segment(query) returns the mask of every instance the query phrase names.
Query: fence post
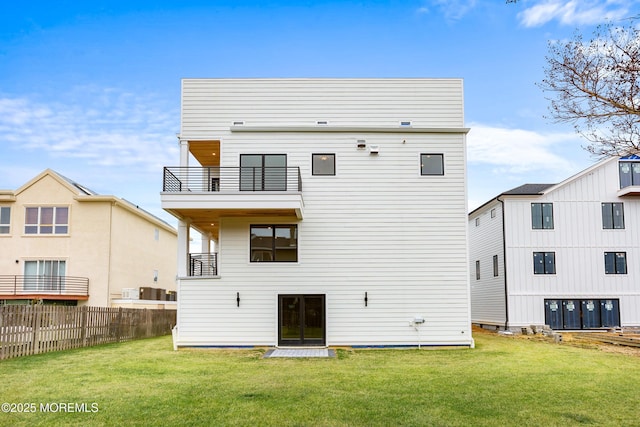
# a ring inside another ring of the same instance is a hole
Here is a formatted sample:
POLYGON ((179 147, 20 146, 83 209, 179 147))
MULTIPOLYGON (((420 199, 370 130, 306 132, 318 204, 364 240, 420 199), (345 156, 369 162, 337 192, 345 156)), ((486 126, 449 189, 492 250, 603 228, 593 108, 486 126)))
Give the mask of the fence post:
POLYGON ((42 305, 33 305, 34 313, 32 326, 33 332, 32 340, 33 350, 33 354, 38 354, 40 351, 40 328, 42 313, 42 305))
POLYGON ((81 329, 80 334, 81 332, 79 347, 86 347, 87 343, 88 321, 88 317, 87 312, 88 306, 82 306, 81 309, 81 316, 80 323, 81 329))
POLYGON ((121 338, 121 332, 123 328, 122 322, 123 316, 123 308, 119 306, 118 311, 118 318, 117 327, 116 338, 116 342, 120 342, 121 338))

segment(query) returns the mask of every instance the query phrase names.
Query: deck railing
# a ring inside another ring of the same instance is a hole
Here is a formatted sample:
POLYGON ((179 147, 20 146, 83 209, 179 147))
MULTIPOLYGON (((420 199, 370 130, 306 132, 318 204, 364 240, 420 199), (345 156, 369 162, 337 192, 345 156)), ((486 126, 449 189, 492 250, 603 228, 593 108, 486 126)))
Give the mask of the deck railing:
POLYGON ((189 276, 217 276, 217 253, 190 253, 189 256, 189 276))
POLYGON ((89 279, 85 277, 63 276, 50 276, 28 275, 23 276, 17 275, 0 275, 0 295, 11 295, 15 296, 26 295, 72 295, 89 296, 89 279))
POLYGON ((261 191, 277 191, 302 192, 302 181, 299 167, 165 167, 163 177, 163 192, 227 192, 248 191, 252 192, 261 191))

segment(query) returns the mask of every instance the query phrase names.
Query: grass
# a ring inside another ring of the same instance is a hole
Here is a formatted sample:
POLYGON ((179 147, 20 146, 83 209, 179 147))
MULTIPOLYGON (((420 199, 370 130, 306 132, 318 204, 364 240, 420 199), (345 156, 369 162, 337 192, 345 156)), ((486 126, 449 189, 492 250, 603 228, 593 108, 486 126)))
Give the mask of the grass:
POLYGON ((0 425, 23 426, 46 425, 147 425, 386 426, 493 426, 640 425, 636 410, 640 391, 640 357, 607 353, 593 349, 503 337, 491 334, 475 335, 477 348, 473 350, 337 350, 338 357, 330 359, 262 359, 263 350, 172 350, 171 337, 164 337, 15 359, 0 362, 0 403, 36 403, 36 413, 0 413, 0 425), (64 412, 59 403, 85 404, 85 412, 64 412), (40 404, 51 404, 49 412, 40 411, 40 404))

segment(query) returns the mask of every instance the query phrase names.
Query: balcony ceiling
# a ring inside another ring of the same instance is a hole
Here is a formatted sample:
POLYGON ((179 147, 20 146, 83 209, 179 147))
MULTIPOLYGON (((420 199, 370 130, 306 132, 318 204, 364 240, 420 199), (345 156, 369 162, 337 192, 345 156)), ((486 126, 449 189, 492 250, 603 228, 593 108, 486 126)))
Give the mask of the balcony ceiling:
POLYGON ((202 167, 215 167, 220 166, 220 141, 189 141, 189 151, 202 167))
POLYGON ((242 218, 251 217, 278 217, 289 218, 293 221, 297 220, 295 209, 183 209, 170 209, 169 212, 178 218, 190 221, 192 227, 201 232, 210 234, 214 239, 218 238, 220 219, 224 217, 242 218))

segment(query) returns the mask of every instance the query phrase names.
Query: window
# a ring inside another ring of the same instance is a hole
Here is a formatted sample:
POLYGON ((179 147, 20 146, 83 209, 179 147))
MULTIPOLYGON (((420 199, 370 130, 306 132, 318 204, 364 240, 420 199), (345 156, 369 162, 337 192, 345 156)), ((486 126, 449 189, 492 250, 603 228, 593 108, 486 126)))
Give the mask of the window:
POLYGON ((421 154, 421 175, 444 175, 444 167, 443 154, 421 154))
POLYGON ((27 207, 25 217, 25 234, 68 234, 68 219, 69 207, 27 207))
POLYGON ((620 161, 619 164, 620 188, 624 188, 630 186, 640 185, 640 162, 636 161, 620 161))
POLYGON ((251 262, 297 262, 297 225, 252 225, 250 228, 250 244, 251 262))
POLYGON ((478 259, 475 263, 476 279, 476 280, 480 280, 480 262, 478 259))
POLYGON ((602 203, 602 217, 603 229, 624 229, 624 216, 623 203, 602 203))
POLYGON ((333 176, 336 174, 335 169, 335 154, 312 154, 312 175, 322 175, 333 176))
POLYGON ((533 252, 534 270, 534 274, 556 274, 555 257, 555 252, 533 252))
POLYGON ((36 260, 32 261, 25 261, 24 266, 24 275, 25 273, 24 286, 24 290, 36 290, 40 291, 47 290, 63 290, 65 285, 64 277, 66 270, 66 263, 62 260, 36 260))
POLYGON ((475 220, 475 225, 477 228, 480 224, 480 219, 478 216, 475 220))
POLYGON ((627 274, 627 267, 626 252, 605 252, 605 274, 627 274))
POLYGON ((494 255, 493 258, 493 276, 496 277, 499 275, 498 264, 498 255, 494 255))
POLYGON ((532 227, 534 229, 554 229, 553 216, 553 203, 531 203, 532 227))
POLYGON ((240 154, 240 191, 287 191, 287 162, 285 154, 240 154))
POLYGON ((496 216, 496 209, 494 208, 492 209, 491 209, 490 213, 490 217, 493 218, 497 217, 496 216))
POLYGON ((9 207, 0 207, 0 234, 9 234, 10 232, 10 214, 11 208, 9 207))

